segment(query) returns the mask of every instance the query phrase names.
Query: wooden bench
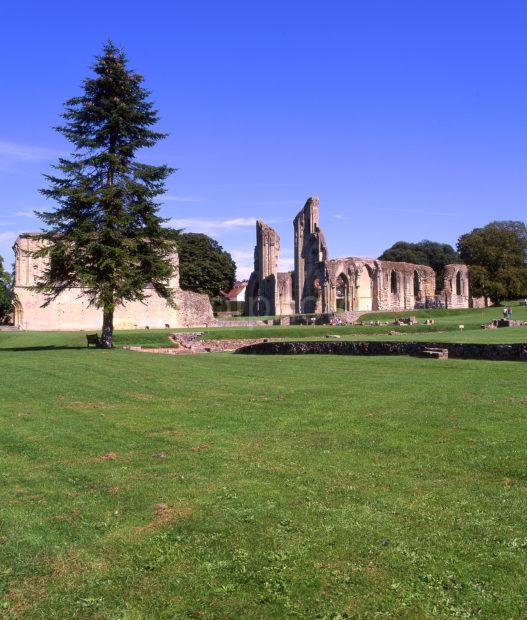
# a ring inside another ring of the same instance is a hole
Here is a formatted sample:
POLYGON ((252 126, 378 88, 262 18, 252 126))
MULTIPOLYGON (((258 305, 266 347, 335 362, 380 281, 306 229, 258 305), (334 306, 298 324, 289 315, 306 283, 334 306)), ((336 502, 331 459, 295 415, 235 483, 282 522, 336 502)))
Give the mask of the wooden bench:
POLYGON ((88 349, 90 345, 95 345, 93 346, 99 347, 100 345, 100 340, 98 334, 86 334, 87 345, 88 349))

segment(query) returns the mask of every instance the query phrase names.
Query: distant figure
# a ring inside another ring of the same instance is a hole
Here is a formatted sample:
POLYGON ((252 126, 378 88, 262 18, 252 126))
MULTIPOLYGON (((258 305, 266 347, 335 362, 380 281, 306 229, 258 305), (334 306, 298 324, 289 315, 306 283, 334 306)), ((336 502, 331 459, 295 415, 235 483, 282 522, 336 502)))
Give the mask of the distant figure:
POLYGON ((507 310, 508 310, 508 318, 511 319, 512 317, 512 308, 510 305, 507 310))
POLYGON ((503 312, 503 318, 506 319, 508 318, 508 308, 506 307, 504 307, 503 312))

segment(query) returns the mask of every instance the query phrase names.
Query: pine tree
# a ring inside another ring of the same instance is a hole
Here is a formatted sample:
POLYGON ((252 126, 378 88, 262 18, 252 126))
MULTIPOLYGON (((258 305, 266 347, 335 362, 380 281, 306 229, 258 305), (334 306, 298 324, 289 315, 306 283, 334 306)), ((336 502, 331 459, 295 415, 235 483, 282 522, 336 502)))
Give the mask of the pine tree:
POLYGON ((40 191, 44 196, 58 202, 58 207, 54 211, 37 213, 46 225, 41 238, 44 243, 36 255, 47 257, 48 265, 37 286, 38 290, 46 294, 48 304, 70 286, 81 286, 90 304, 103 310, 101 346, 108 348, 113 347, 113 317, 115 308, 121 303, 145 299, 145 287, 151 283, 155 291, 169 303, 173 302, 169 281, 174 269, 171 259, 176 248, 174 232, 162 225, 167 221, 158 215, 159 205, 155 198, 165 192, 165 180, 174 170, 165 165, 156 166, 139 163, 136 159, 138 149, 153 146, 166 135, 150 129, 158 120, 158 113, 148 99, 151 93, 142 86, 143 77, 128 68, 125 54, 109 41, 93 67, 95 75, 84 80, 82 94, 67 101, 62 115, 65 125, 55 128, 75 146, 69 159, 61 158, 54 167, 61 175, 44 175, 50 186, 40 191))

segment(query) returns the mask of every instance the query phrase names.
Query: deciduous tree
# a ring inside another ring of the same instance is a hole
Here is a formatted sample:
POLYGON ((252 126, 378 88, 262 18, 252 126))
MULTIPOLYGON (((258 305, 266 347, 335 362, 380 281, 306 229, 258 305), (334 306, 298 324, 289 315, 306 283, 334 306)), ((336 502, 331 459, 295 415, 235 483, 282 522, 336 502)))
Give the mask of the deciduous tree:
POLYGON ((523 222, 517 221, 495 221, 481 228, 477 228, 459 238, 458 249, 462 259, 469 266, 472 294, 476 296, 487 296, 496 304, 503 300, 527 296, 527 228, 523 222))
POLYGON ((234 261, 229 253, 223 249, 217 241, 204 234, 198 233, 179 233, 178 242, 178 247, 180 263, 180 284, 182 288, 200 293, 204 293, 212 297, 218 296, 221 290, 229 291, 232 287, 235 278, 236 266, 234 261))

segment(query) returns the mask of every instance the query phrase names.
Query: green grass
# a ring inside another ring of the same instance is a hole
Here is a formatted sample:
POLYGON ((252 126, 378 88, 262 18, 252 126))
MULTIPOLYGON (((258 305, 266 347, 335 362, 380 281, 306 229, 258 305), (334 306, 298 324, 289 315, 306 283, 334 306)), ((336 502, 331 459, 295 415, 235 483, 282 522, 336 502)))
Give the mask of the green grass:
POLYGON ((525 520, 527 413, 526 365, 520 363, 325 356, 267 357, 221 354, 181 357, 83 349, 83 334, 0 334, 0 616, 31 618, 387 618, 517 618, 525 616, 527 525, 525 520), (56 349, 30 350, 47 344, 56 349))
MULTIPOLYGON (((331 326, 278 326, 236 327, 233 320, 233 327, 209 328, 197 328, 204 333, 203 339, 234 339, 283 338, 292 340, 325 338, 327 335, 338 334, 344 339, 365 340, 407 340, 449 342, 502 343, 527 342, 527 327, 482 330, 479 326, 501 316, 501 308, 488 308, 481 310, 427 310, 402 313, 372 313, 361 318, 367 321, 376 320, 393 322, 396 317, 415 315, 421 323, 426 318, 433 318, 436 324, 429 326, 421 324, 410 326, 367 326, 353 325, 331 326), (460 333, 459 324, 465 325, 464 331, 460 333), (391 331, 397 331, 399 335, 387 335, 391 331)), ((66 332, 62 333, 50 332, 0 332, 0 347, 21 347, 29 346, 52 347, 56 346, 85 347, 86 341, 84 332, 66 332)), ((137 345, 148 347, 163 347, 172 346, 167 336, 177 331, 196 331, 187 329, 154 329, 144 330, 116 331, 114 341, 116 346, 137 345)), ((527 307, 515 307, 513 313, 515 319, 527 321, 527 307)))

